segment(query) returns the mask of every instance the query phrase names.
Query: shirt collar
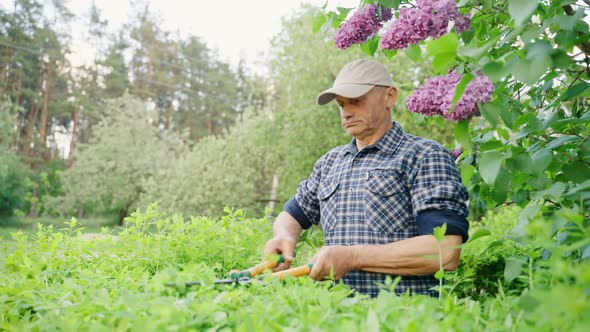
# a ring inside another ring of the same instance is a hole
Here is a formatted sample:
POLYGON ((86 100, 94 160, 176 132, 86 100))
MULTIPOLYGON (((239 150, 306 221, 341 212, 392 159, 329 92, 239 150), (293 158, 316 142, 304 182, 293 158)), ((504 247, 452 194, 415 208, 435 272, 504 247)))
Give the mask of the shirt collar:
MULTIPOLYGON (((395 151, 395 150, 403 140, 405 135, 401 127, 398 123, 394 121, 391 128, 375 143, 366 147, 367 148, 375 148, 385 153, 391 153, 395 151)), ((355 154, 358 152, 356 144, 356 140, 357 139, 353 138, 350 143, 344 146, 344 152, 347 153, 355 154)))

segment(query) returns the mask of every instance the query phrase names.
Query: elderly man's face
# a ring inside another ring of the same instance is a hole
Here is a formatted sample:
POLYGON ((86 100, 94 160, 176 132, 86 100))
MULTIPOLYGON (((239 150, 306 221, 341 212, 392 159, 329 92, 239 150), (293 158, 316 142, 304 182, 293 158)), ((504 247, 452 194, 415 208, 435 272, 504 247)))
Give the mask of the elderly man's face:
POLYGON ((377 86, 364 95, 358 98, 348 98, 340 96, 336 96, 336 100, 340 108, 340 113, 342 126, 349 135, 361 140, 378 132, 383 128, 391 125, 391 119, 390 110, 394 103, 398 91, 394 88, 390 88, 377 86))

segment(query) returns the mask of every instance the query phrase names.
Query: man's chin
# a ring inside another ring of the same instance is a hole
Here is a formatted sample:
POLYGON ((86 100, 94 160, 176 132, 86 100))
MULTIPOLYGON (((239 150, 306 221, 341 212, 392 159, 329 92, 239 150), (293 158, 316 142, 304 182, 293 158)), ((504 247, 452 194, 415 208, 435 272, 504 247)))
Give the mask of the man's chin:
POLYGON ((354 126, 350 126, 345 128, 346 133, 350 135, 351 136, 356 137, 361 131, 362 130, 358 130, 360 129, 354 126))

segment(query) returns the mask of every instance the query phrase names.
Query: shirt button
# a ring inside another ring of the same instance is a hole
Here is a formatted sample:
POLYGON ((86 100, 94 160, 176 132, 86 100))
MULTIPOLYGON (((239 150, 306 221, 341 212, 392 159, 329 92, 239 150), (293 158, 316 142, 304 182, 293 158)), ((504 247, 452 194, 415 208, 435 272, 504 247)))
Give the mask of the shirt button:
POLYGON ((347 219, 351 219, 351 215, 346 216, 349 218, 347 219))
POLYGON ((355 189, 352 187, 350 187, 349 190, 352 191, 355 189))

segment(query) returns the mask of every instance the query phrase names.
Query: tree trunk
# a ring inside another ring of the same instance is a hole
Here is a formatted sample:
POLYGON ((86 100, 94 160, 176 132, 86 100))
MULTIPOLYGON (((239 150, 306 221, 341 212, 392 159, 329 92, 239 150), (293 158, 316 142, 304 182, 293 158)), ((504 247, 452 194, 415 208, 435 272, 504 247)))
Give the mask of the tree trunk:
MULTIPOLYGON (((8 86, 9 78, 9 70, 10 66, 8 62, 6 63, 1 63, 0 66, 1 66, 0 77, 1 81, 6 83, 8 86)), ((5 90, 3 86, 4 85, 0 85, 0 95, 4 94, 5 90)), ((5 57, 8 59, 11 57, 5 57)))
POLYGON ((279 177, 278 173, 274 173, 276 174, 273 174, 271 191, 269 205, 268 205, 270 212, 274 209, 276 202, 277 195, 279 182, 279 177))
POLYGON ((31 147, 33 130, 35 122, 37 110, 34 104, 31 104, 31 108, 28 113, 27 116, 27 121, 25 129, 25 136, 24 141, 23 152, 25 156, 30 157, 32 153, 31 152, 31 147))
POLYGON ((211 135, 212 133, 212 119, 211 114, 208 114, 207 117, 207 131, 208 135, 211 135))
POLYGON ((73 165, 75 154, 77 132, 80 114, 81 108, 79 104, 78 105, 73 113, 72 117, 73 123, 72 132, 72 136, 71 140, 67 166, 69 168, 73 165))
POLYGON ((38 174, 35 178, 35 185, 33 189, 32 194, 29 211, 28 216, 28 217, 33 218, 37 218, 38 214, 37 210, 37 206, 36 202, 38 198, 39 192, 38 194, 39 188, 39 177, 38 174))
MULTIPOLYGON (((19 106, 20 104, 21 93, 22 87, 22 74, 23 76, 22 70, 19 70, 18 75, 18 79, 14 93, 15 97, 15 105, 19 106)), ((7 74, 6 80, 8 80, 8 76, 7 74)))
POLYGON ((82 219, 84 214, 84 205, 82 204, 80 204, 78 210, 78 215, 77 213, 78 217, 77 216, 78 220, 82 219))
POLYGON ((198 137, 198 131, 196 127, 196 123, 198 123, 198 120, 195 120, 197 111, 195 107, 195 110, 193 106, 193 101, 191 97, 189 95, 188 100, 189 104, 187 112, 188 112, 184 122, 184 126, 189 128, 190 138, 191 142, 196 142, 198 137))
POLYGON ((20 108, 19 108, 17 113, 16 132, 16 147, 17 151, 23 151, 23 136, 24 114, 20 108))
POLYGON ((22 71, 19 71, 19 77, 16 91, 15 92, 15 106, 17 106, 17 111, 16 134, 17 132, 16 139, 16 147, 18 151, 22 151, 23 139, 22 140, 23 119, 24 115, 22 110, 20 106, 21 100, 22 78, 22 71))
POLYGON ((44 82, 43 97, 43 104, 42 111, 40 115, 40 121, 39 128, 40 136, 39 151, 42 158, 46 163, 48 160, 48 156, 46 144, 47 133, 48 111, 49 96, 50 72, 51 72, 48 67, 46 74, 46 77, 44 82))
POLYGON ((79 118, 78 138, 77 143, 88 143, 89 137, 89 133, 90 129, 87 123, 86 123, 80 119, 79 118))
POLYGON ((129 201, 126 206, 120 210, 120 211, 117 224, 118 226, 122 226, 124 221, 124 219, 127 215, 129 209, 132 203, 132 201, 129 201))

